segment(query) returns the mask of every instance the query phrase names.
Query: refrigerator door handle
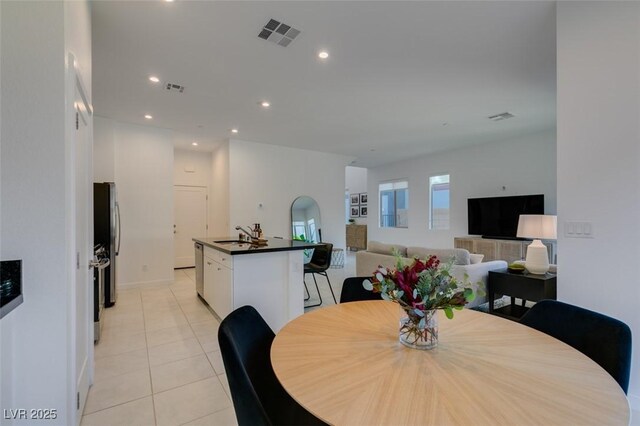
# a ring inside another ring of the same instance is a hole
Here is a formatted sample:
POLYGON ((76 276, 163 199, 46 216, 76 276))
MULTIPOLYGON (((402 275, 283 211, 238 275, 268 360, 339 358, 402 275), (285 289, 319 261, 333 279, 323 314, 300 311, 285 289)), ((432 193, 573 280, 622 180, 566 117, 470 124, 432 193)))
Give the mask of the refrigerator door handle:
POLYGON ((121 239, 121 222, 119 204, 118 202, 115 203, 116 211, 116 216, 118 232, 117 233, 117 241, 116 256, 119 255, 121 239))

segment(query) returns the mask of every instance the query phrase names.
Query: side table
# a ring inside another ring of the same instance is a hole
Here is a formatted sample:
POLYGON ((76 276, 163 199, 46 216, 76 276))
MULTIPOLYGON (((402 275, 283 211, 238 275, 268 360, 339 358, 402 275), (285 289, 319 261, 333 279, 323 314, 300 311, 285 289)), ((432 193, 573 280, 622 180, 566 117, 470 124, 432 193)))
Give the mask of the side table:
POLYGON ((524 301, 537 301, 545 299, 551 299, 556 300, 557 296, 557 275, 549 273, 543 275, 527 274, 529 273, 520 274, 510 273, 506 269, 499 271, 489 271, 488 280, 488 285, 489 313, 514 320, 518 320, 530 309, 524 306, 524 301), (494 310, 494 302, 497 294, 501 294, 511 296, 511 304, 494 310), (523 300, 522 306, 518 306, 515 302, 516 297, 523 300))

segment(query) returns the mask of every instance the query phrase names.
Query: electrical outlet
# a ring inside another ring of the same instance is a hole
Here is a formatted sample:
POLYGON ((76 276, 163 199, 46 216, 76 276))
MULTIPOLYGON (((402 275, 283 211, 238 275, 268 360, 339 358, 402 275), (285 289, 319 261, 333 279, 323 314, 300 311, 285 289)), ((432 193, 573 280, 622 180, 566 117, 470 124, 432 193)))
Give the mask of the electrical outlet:
POLYGON ((567 238, 594 238, 593 231, 593 225, 591 222, 579 221, 564 221, 564 236, 567 238))

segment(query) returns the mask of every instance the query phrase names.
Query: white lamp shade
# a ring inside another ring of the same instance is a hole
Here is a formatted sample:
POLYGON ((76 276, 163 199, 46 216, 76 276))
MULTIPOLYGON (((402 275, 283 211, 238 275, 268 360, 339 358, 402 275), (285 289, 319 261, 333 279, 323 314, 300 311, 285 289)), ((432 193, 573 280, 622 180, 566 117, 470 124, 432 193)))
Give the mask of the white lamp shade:
POLYGON ((517 237, 521 238, 540 239, 557 239, 557 216, 553 215, 520 215, 519 218, 517 233, 517 237))

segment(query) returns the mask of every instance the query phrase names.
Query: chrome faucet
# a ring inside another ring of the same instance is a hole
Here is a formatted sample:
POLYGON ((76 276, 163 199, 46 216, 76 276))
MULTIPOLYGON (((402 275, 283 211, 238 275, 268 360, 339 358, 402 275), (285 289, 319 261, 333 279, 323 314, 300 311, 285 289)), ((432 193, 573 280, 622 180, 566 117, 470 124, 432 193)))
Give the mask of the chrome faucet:
POLYGON ((247 235, 249 237, 250 241, 253 241, 255 239, 251 232, 246 231, 243 227, 239 226, 236 226, 235 229, 240 231, 247 235))

